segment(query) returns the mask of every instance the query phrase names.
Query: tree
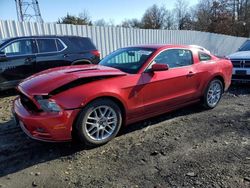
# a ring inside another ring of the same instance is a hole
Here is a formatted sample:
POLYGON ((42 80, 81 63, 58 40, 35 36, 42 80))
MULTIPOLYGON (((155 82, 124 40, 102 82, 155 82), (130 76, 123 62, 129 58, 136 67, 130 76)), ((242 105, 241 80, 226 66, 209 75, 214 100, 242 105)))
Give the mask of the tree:
POLYGON ((174 24, 174 11, 170 11, 166 10, 165 12, 165 16, 164 27, 163 29, 170 29, 168 30, 172 29, 175 29, 174 24))
POLYGON ((85 12, 80 13, 78 17, 76 16, 70 15, 68 12, 66 16, 59 19, 57 23, 62 24, 66 24, 81 25, 92 25, 92 23, 90 17, 87 12, 88 11, 83 11, 85 12))
POLYGON ((184 30, 193 30, 194 28, 194 23, 192 19, 191 14, 187 13, 186 13, 184 17, 180 20, 179 25, 179 29, 184 30))
POLYGON ((211 23, 210 24, 211 11, 210 13, 212 4, 211 0, 206 0, 202 1, 200 0, 200 1, 197 5, 194 10, 195 12, 195 22, 194 24, 195 30, 204 31, 208 31, 208 28, 211 23))
POLYGON ((233 15, 231 10, 230 9, 230 5, 227 0, 200 0, 196 8, 196 22, 194 27, 196 30, 209 32, 225 34, 232 34, 232 19, 233 15))
POLYGON ((178 29, 180 30, 184 29, 184 25, 186 25, 185 21, 189 21, 190 15, 188 15, 188 4, 186 0, 176 0, 175 5, 175 9, 174 7, 175 12, 176 16, 175 14, 178 29))
POLYGON ((89 15, 88 11, 85 10, 79 14, 79 17, 82 21, 84 26, 85 25, 92 25, 92 23, 90 15, 89 15))
MULTIPOLYGON (((169 29, 190 30, 194 30, 217 33, 246 37, 250 37, 250 0, 199 0, 196 6, 190 8, 187 0, 176 0, 174 10, 167 10, 164 6, 160 6, 160 7, 155 4, 148 8, 141 19, 136 18, 130 19, 125 19, 121 24, 122 27, 132 28, 153 29, 169 29)), ((85 11, 77 16, 72 15, 68 14, 64 17, 58 20, 58 23, 70 24, 79 25, 92 25, 91 20, 87 11, 85 11)), ((104 19, 100 19, 96 21, 95 20, 94 25, 99 26, 114 26, 114 22, 111 20, 106 22, 104 19)))
POLYGON ((250 37, 250 1, 248 0, 229 0, 229 3, 231 7, 232 14, 233 20, 232 19, 233 24, 232 28, 233 32, 233 34, 237 36, 241 36, 250 37))
POLYGON ((103 19, 98 19, 100 20, 96 20, 94 23, 94 25, 99 26, 107 26, 107 24, 105 20, 103 19))
POLYGON ((133 18, 135 19, 128 19, 123 21, 121 25, 122 27, 131 28, 143 28, 142 24, 140 20, 133 18))
MULTIPOLYGON (((148 8, 144 14, 141 21, 142 25, 143 28, 148 29, 164 29, 166 25, 167 20, 167 15, 171 14, 169 12, 164 6, 160 7, 158 7, 155 3, 154 5, 148 8)), ((170 21, 168 24, 168 28, 170 24, 171 26, 170 21)))
POLYGON ((94 23, 95 26, 115 26, 114 23, 114 21, 110 19, 109 21, 105 21, 104 19, 98 19, 100 20, 96 20, 94 23))

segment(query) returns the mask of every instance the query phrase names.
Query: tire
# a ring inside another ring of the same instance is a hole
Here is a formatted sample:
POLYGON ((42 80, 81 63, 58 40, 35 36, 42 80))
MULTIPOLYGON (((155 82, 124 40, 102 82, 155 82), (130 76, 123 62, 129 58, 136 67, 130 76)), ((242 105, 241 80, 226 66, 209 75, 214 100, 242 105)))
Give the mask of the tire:
POLYGON ((76 125, 76 129, 79 140, 84 143, 88 146, 94 147, 102 145, 108 142, 114 138, 120 130, 122 123, 122 117, 121 110, 117 104, 111 100, 107 99, 98 99, 88 104, 80 113, 77 120, 76 125))
POLYGON ((222 82, 218 79, 213 79, 208 85, 205 91, 203 98, 203 106, 207 109, 211 109, 215 108, 218 104, 222 96, 223 92, 223 86, 222 82))

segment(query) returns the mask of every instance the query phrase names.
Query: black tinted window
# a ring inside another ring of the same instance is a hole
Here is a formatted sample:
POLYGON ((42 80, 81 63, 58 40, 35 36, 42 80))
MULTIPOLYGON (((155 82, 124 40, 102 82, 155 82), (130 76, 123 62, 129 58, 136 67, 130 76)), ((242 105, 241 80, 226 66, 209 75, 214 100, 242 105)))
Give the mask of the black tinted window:
POLYGON ((71 44, 72 42, 74 46, 80 50, 95 50, 96 48, 90 39, 88 38, 72 37, 71 39, 70 37, 71 44))
POLYGON ((25 55, 32 54, 32 45, 31 40, 27 39, 29 40, 20 40, 13 42, 5 47, 6 48, 4 48, 0 51, 3 52, 8 56, 19 55, 25 55))
POLYGON ((189 65, 193 64, 193 60, 192 53, 190 50, 180 49, 170 49, 172 50, 167 50, 161 53, 156 57, 154 61, 157 63, 162 64, 167 64, 169 67, 170 68, 180 67, 189 65))
POLYGON ((199 52, 199 60, 202 61, 207 61, 211 60, 211 56, 205 53, 203 53, 199 52))
POLYGON ((250 51, 250 40, 249 40, 245 42, 239 50, 240 51, 250 51))
POLYGON ((57 51, 57 49, 55 39, 37 39, 38 49, 39 49, 39 53, 55 52, 57 51))
POLYGON ((58 51, 60 51, 64 49, 64 45, 62 44, 60 40, 57 39, 56 42, 57 43, 57 47, 58 51))

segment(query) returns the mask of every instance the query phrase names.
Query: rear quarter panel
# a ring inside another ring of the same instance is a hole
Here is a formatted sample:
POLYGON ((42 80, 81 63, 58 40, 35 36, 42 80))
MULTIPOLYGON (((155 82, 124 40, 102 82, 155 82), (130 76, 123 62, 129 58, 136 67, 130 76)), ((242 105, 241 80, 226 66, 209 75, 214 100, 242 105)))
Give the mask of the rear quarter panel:
POLYGON ((210 81, 217 77, 221 77, 224 81, 224 90, 227 90, 229 87, 231 83, 232 71, 232 64, 230 60, 216 58, 210 61, 200 62, 199 68, 199 72, 202 74, 201 79, 202 79, 201 82, 203 82, 202 88, 201 90, 203 95, 210 81))

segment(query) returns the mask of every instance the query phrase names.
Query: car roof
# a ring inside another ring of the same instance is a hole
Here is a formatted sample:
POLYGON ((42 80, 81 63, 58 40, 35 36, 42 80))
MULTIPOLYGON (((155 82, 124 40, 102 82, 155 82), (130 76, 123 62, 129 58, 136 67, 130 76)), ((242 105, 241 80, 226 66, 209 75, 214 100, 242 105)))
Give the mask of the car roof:
POLYGON ((147 48, 157 49, 166 48, 191 48, 191 47, 183 45, 169 44, 145 44, 141 45, 130 46, 128 47, 132 47, 147 48))
MULTIPOLYGON (((8 38, 5 40, 14 40, 19 39, 34 38, 67 38, 72 37, 70 38, 74 37, 79 38, 80 36, 63 35, 31 35, 33 36, 28 36, 14 37, 8 38)), ((83 38, 89 38, 87 37, 80 37, 83 38)))

